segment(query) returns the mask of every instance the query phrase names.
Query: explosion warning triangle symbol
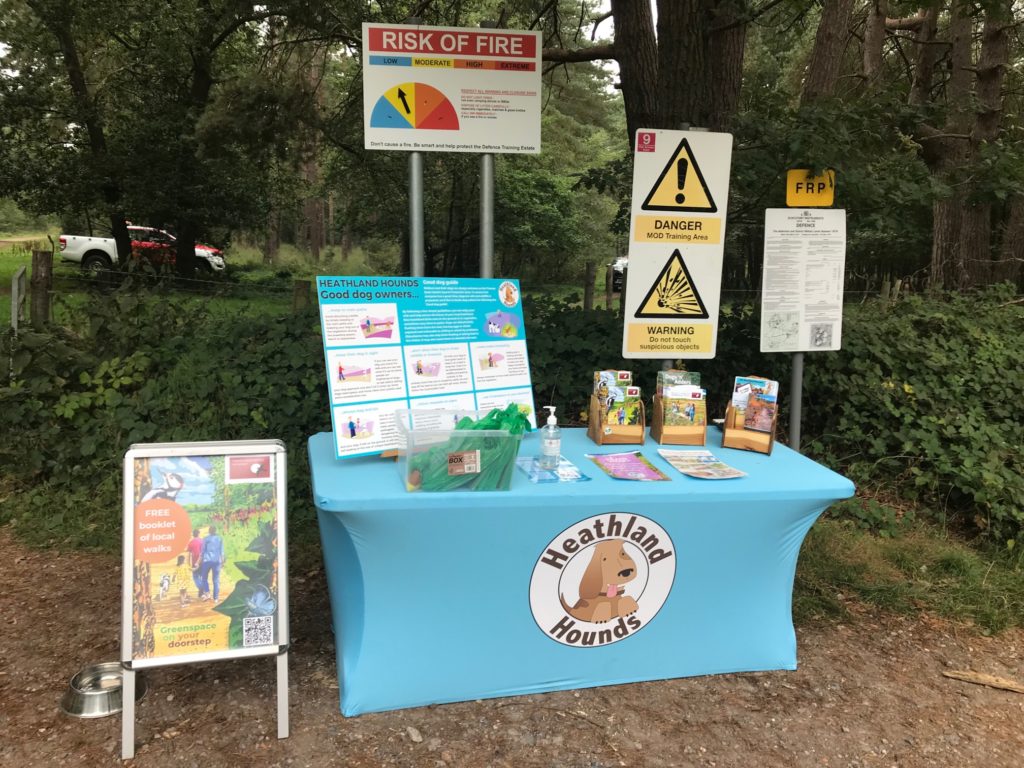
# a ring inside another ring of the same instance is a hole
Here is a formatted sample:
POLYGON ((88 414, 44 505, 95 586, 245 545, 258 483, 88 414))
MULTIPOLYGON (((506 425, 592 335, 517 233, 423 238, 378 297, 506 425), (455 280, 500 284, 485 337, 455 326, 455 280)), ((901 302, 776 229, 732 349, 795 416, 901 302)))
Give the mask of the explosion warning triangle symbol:
POLYGON ((641 207, 645 210, 679 212, 699 212, 712 213, 717 212, 717 207, 687 140, 683 138, 649 193, 641 207))
POLYGON ((635 318, 689 318, 706 319, 710 316, 694 286, 679 250, 675 250, 637 310, 635 318))

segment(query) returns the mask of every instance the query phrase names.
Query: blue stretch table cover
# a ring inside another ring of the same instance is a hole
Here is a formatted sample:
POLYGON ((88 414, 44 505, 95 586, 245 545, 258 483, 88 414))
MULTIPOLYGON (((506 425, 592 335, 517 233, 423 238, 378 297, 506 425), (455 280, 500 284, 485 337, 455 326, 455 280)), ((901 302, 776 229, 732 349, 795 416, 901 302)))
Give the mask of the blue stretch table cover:
MULTIPOLYGON (((748 477, 717 481, 682 476, 657 454, 660 446, 648 439, 644 446, 596 446, 581 429, 563 429, 562 454, 593 479, 583 483, 535 484, 517 469, 509 492, 407 493, 394 462, 374 457, 336 461, 332 434, 322 432, 309 439, 309 455, 335 633, 342 713, 346 716, 437 703, 706 674, 796 668, 796 643, 791 614, 792 587, 799 548, 812 523, 831 502, 854 494, 852 482, 777 443, 771 455, 721 448, 721 432, 709 428, 707 450, 748 477), (585 454, 638 450, 672 479, 667 482, 623 481, 606 476, 585 454)), ((520 456, 539 454, 537 433, 524 437, 520 456)))

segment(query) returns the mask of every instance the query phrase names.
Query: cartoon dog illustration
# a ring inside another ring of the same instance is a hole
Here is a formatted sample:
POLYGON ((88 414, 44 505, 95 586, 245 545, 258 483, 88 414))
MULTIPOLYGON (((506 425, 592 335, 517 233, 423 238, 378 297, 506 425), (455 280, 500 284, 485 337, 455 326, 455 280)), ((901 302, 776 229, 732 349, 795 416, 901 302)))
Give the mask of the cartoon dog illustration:
POLYGON ((624 584, 636 578, 637 572, 635 562, 625 550, 623 539, 612 539, 595 544, 594 552, 581 580, 579 588, 579 600, 570 608, 563 595, 559 595, 563 609, 570 615, 579 620, 594 623, 603 623, 615 618, 625 617, 638 610, 638 605, 633 598, 625 595, 624 584))

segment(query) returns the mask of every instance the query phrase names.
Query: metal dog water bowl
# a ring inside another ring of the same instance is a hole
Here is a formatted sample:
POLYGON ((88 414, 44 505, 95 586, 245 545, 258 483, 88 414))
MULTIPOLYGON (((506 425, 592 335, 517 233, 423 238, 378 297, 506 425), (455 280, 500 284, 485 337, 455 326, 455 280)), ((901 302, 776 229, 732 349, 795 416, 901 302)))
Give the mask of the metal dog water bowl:
MULTIPOLYGON (((71 678, 68 689, 62 698, 60 706, 62 712, 74 717, 85 718, 98 718, 118 713, 123 709, 122 692, 122 668, 120 662, 107 662, 87 666, 71 678)), ((136 672, 135 685, 135 697, 137 702, 143 697, 147 689, 147 684, 144 676, 136 672)))

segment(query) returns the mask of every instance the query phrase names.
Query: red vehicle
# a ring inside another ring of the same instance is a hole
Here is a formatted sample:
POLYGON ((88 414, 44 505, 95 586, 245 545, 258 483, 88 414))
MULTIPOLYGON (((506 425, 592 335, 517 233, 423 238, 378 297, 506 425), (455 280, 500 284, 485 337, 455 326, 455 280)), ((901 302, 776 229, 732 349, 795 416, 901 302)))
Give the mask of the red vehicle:
MULTIPOLYGON (((94 272, 110 269, 117 261, 117 251, 115 241, 111 238, 99 238, 68 235, 61 235, 59 240, 62 260, 81 264, 84 270, 94 272)), ((167 266, 172 268, 176 260, 176 241, 173 235, 161 229, 129 225, 128 230, 131 240, 131 254, 133 259, 158 267, 167 266)), ((195 254, 199 270, 210 273, 223 271, 226 266, 222 251, 212 246, 196 243, 195 254)))

